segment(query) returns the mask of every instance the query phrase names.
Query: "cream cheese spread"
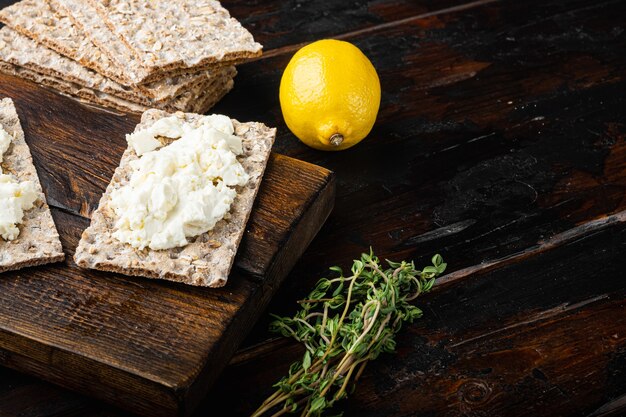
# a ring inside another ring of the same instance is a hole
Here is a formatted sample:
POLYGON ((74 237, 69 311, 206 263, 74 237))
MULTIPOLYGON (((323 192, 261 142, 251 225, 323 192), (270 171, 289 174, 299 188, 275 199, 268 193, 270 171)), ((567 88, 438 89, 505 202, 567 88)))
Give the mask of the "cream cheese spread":
MULTIPOLYGON (((37 192, 34 185, 31 181, 18 182, 12 175, 3 173, 0 166, 0 237, 5 240, 13 240, 17 238, 20 232, 18 226, 23 220, 25 211, 32 209, 37 198, 37 192)), ((3 155, 9 148, 12 138, 1 126, 0 129, 0 162, 3 162, 3 155)))
POLYGON ((212 230, 219 221, 226 217, 237 195, 236 187, 244 186, 250 178, 236 157, 243 152, 241 138, 233 135, 235 129, 227 116, 214 115, 202 117, 194 126, 175 116, 160 119, 149 128, 127 135, 127 141, 140 158, 130 162, 133 171, 128 183, 112 192, 110 205, 117 215, 113 237, 138 249, 148 248, 156 250, 185 246, 190 238, 212 230), (165 145, 159 138, 178 139, 165 145))
MULTIPOLYGON (((8 149, 12 140, 12 138, 0 125, 0 164, 3 160, 3 156, 4 154, 8 149)), ((0 175, 2 172, 2 170, 0 166, 0 175)))

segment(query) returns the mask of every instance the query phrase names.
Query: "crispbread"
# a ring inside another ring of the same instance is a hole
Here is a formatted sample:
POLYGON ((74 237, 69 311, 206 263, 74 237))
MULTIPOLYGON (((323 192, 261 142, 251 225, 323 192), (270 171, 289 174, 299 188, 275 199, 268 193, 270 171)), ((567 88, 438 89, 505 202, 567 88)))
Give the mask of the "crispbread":
POLYGON ((74 25, 86 35, 92 43, 96 45, 108 58, 114 65, 118 72, 118 76, 127 78, 126 84, 130 85, 148 82, 149 74, 133 56, 126 46, 117 37, 113 35, 99 16, 93 7, 83 0, 47 0, 55 9, 70 18, 74 25))
MULTIPOLYGON (((120 164, 100 201, 98 209, 92 215, 91 225, 83 233, 74 258, 79 266, 131 275, 165 279, 200 286, 219 287, 225 285, 240 241, 243 235, 247 221, 267 163, 276 131, 260 123, 243 123, 233 120, 235 127, 235 133, 243 139, 244 155, 238 158, 250 177, 248 184, 238 190, 238 194, 231 208, 230 218, 219 221, 213 230, 197 237, 185 247, 156 251, 147 249, 140 251, 113 238, 116 215, 109 206, 111 192, 127 183, 132 172, 130 162, 138 158, 130 146, 123 155, 120 164)), ((135 132, 150 126, 157 120, 170 115, 159 110, 149 110, 143 114, 141 123, 136 127, 135 132)), ((189 122, 197 121, 200 115, 177 113, 178 117, 183 117, 189 122)))
POLYGON ((149 108, 158 106, 171 111, 179 110, 200 113, 204 113, 212 107, 226 94, 233 88, 233 80, 229 75, 217 79, 209 80, 206 84, 198 86, 194 89, 186 92, 169 102, 163 103, 154 103, 150 107, 108 94, 93 90, 74 83, 36 72, 26 68, 0 61, 0 71, 12 75, 27 79, 42 85, 55 89, 63 94, 82 101, 101 106, 114 108, 122 111, 140 113, 145 111, 149 108))
POLYGON ((113 71, 117 70, 116 76, 125 78, 127 82, 122 83, 136 89, 142 90, 161 83, 163 79, 177 79, 191 76, 196 73, 204 71, 215 72, 220 67, 233 65, 239 62, 217 64, 201 68, 187 69, 183 68, 167 72, 163 71, 149 71, 141 65, 124 43, 110 31, 96 12, 95 8, 84 0, 47 0, 54 10, 68 17, 77 29, 81 31, 107 58, 112 64, 109 70, 113 71))
MULTIPOLYGON (((114 61, 100 51, 89 39, 81 29, 74 25, 70 18, 61 11, 54 9, 44 0, 23 0, 10 6, 0 10, 0 20, 14 30, 104 76, 122 85, 130 86, 137 93, 157 101, 167 101, 209 76, 206 71, 202 72, 165 78, 145 85, 137 86, 132 86, 133 82, 127 75, 124 68, 117 68, 114 61)), ((212 71, 217 76, 217 71, 212 71)))
MULTIPOLYGON (((143 67, 151 73, 158 72, 167 72, 182 68, 202 68, 220 63, 252 58, 261 55, 262 46, 253 40, 252 35, 215 0, 182 0, 173 2, 168 0, 153 0, 148 2, 141 0, 87 0, 96 9, 101 21, 96 32, 101 33, 102 20, 114 34, 125 43, 143 67)), ((62 2, 81 3, 81 0, 57 0, 62 2)), ((99 45, 104 50, 105 45, 99 45)))
POLYGON ((122 111, 140 113, 145 111, 146 107, 139 104, 130 102, 123 99, 116 99, 113 97, 105 94, 97 95, 93 93, 93 90, 79 86, 73 83, 38 73, 29 69, 17 66, 4 62, 0 61, 0 72, 29 80, 41 85, 51 88, 64 95, 80 101, 96 105, 113 108, 122 111))
POLYGON ((62 261, 64 256, 58 234, 48 206, 27 144, 13 102, 10 98, 5 98, 0 101, 0 123, 5 130, 13 136, 12 144, 4 155, 2 166, 4 172, 12 174, 20 181, 32 180, 39 195, 34 207, 24 213, 24 220, 19 227, 20 231, 18 238, 12 241, 6 241, 0 237, 0 272, 19 269, 26 267, 62 261))
MULTIPOLYGON (((16 32, 8 27, 3 27, 0 31, 0 60, 15 65, 26 68, 41 74, 68 81, 86 88, 104 93, 149 107, 165 108, 172 109, 166 105, 176 98, 172 96, 166 100, 152 100, 113 81, 97 73, 82 66, 76 62, 38 44, 31 39, 16 32)), ((188 86, 187 91, 193 91, 216 77, 231 76, 235 73, 234 67, 226 67, 211 75, 207 73, 193 85, 188 86)))
POLYGON ((72 59, 122 84, 130 82, 119 70, 115 71, 110 69, 114 64, 91 43, 71 21, 67 16, 56 15, 45 0, 23 0, 0 10, 0 21, 20 33, 55 51, 72 59))

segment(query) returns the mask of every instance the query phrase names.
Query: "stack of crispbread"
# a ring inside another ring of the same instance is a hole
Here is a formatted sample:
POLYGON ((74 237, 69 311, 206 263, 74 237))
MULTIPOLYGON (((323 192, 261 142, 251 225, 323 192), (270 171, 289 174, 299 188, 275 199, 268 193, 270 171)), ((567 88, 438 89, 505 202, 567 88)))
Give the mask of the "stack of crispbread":
POLYGON ((88 103, 126 111, 141 112, 149 108, 198 113, 205 113, 231 89, 236 71, 234 65, 260 55, 262 46, 255 42, 251 34, 215 0, 23 0, 0 11, 0 19, 6 26, 0 29, 0 71, 26 78, 88 103))

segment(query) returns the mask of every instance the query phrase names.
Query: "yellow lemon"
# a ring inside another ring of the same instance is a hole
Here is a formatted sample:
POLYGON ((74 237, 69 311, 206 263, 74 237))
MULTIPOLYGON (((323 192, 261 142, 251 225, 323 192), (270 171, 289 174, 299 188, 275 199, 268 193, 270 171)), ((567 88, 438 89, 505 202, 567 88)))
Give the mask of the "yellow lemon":
POLYGON ((357 47, 350 43, 336 40, 320 40, 302 48, 294 55, 284 71, 281 81, 279 97, 284 118, 289 129, 304 143, 316 149, 325 150, 343 150, 355 145, 368 135, 374 125, 380 104, 381 88, 377 73, 371 62, 357 47))

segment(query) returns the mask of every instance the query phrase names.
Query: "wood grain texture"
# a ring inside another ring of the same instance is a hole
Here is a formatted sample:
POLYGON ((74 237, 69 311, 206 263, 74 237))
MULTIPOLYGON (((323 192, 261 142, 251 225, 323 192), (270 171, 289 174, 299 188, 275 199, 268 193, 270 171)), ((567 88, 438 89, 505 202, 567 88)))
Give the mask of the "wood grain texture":
MULTIPOLYGON (((336 210, 269 308, 273 312, 290 314, 296 307, 291 301, 301 298, 330 264, 349 265, 351 258, 371 245, 384 257, 425 262, 434 251, 442 253, 453 271, 466 271, 448 287, 463 289, 486 264, 497 270, 508 262, 520 265, 550 248, 555 238, 566 237, 571 230, 577 235, 574 240, 596 232, 595 222, 612 215, 623 217, 626 183, 623 176, 626 158, 624 55, 623 2, 502 2, 344 38, 358 44, 378 68, 384 92, 379 118, 373 133, 348 156, 313 152, 293 140, 283 128, 277 142, 282 152, 332 168, 338 177, 338 200, 336 210)), ((256 88, 256 95, 266 98, 264 120, 281 120, 275 92, 282 69, 290 57, 287 53, 241 67, 240 83, 223 104, 242 114, 261 110, 235 108, 247 89, 256 88)), ((258 360, 249 352, 250 367, 232 376, 226 371, 215 399, 235 390, 235 380, 256 375, 269 386, 301 352, 290 355, 283 350, 268 359, 262 352, 272 352, 271 343, 261 344, 258 360)), ((616 400, 625 393, 617 388, 603 398, 596 397, 606 385, 598 381, 581 402, 600 409, 605 401, 618 416, 623 407, 616 400)), ((380 408, 380 415, 419 415, 409 407, 391 414, 387 409, 400 401, 379 397, 368 403, 372 415, 380 408)), ((581 415, 555 401, 545 410, 548 415, 581 415)), ((248 344, 267 339, 267 317, 260 322, 248 344)), ((551 324, 540 337, 546 344, 558 339, 560 324, 551 324)), ((365 410, 357 406, 367 394, 349 402, 347 415, 361 415, 365 410)), ((487 415, 509 415, 513 408, 499 402, 487 415)), ((472 301, 479 308, 489 309, 491 300, 476 293, 472 301)), ((529 389, 520 393, 520 401, 532 403, 540 393, 529 389)), ((572 329, 572 344, 585 337, 584 324, 572 329)), ((624 358, 623 343, 610 346, 611 355, 624 358)), ((480 410, 450 410, 450 415, 481 415, 480 410)), ((450 391, 428 392, 444 402, 450 391)), ((252 401, 235 414, 244 415, 257 405, 252 401)), ((416 387, 403 393, 423 399, 416 387)), ((558 377, 578 379, 580 374, 564 372, 558 377)), ((585 273, 592 277, 601 275, 588 266, 585 273)), ((624 265, 615 251, 611 262, 624 265)), ((575 351, 582 361, 587 353, 581 348, 575 351)), ((404 377, 391 370, 390 379, 404 377)), ((520 311, 519 320, 533 313, 520 311)), ((418 343, 405 349, 419 349, 418 343)))
MULTIPOLYGON (((398 339, 397 355, 383 355, 378 362, 370 365, 353 397, 341 408, 347 415, 370 416, 432 415, 443 416, 472 415, 542 416, 565 415, 588 415, 607 402, 622 395, 626 377, 623 354, 626 344, 625 287, 623 281, 623 264, 614 261, 626 248, 626 222, 620 222, 537 255, 523 263, 514 263, 495 270, 475 273, 461 285, 438 289, 417 304, 425 311, 424 319, 406 329, 398 339), (597 275, 591 280, 587 266, 593 264, 597 275), (477 306, 476 299, 486 300, 477 306)), ((299 359, 303 352, 300 345, 288 343, 234 364, 224 372, 223 381, 207 400, 207 404, 220 404, 217 414, 248 415, 272 390, 264 381, 276 380, 286 372, 290 361, 299 359), (242 378, 248 382, 245 401, 229 396, 230 391, 242 378)))
POLYGON ((408 17, 437 14, 450 8, 467 5, 468 1, 458 0, 422 0, 418 1, 404 0, 385 1, 375 0, 333 0, 321 2, 313 2, 294 0, 255 0, 249 1, 227 0, 221 2, 254 36, 264 47, 264 55, 269 56, 288 50, 293 50, 295 45, 316 41, 321 38, 336 37, 349 32, 374 30, 379 26, 395 22, 408 17))
MULTIPOLYGON (((347 265, 355 255, 372 245, 384 258, 426 260, 435 250, 453 261, 453 268, 460 269, 512 255, 580 224, 626 209, 624 100, 626 88, 623 69, 626 63, 622 50, 626 42, 619 17, 625 8, 622 2, 607 2, 590 6, 583 1, 525 4, 504 2, 370 33, 350 40, 361 46, 378 68, 384 93, 378 122, 369 138, 349 152, 349 156, 314 152, 296 142, 286 129, 278 129, 277 150, 331 168, 338 177, 338 200, 334 214, 293 273, 301 279, 288 282, 272 306, 277 313, 291 311, 282 300, 298 299, 331 264, 347 265)), ((282 124, 276 95, 281 70, 290 56, 279 56, 241 67, 241 82, 223 103, 241 116, 251 110, 234 107, 252 86, 268 86, 256 94, 267 98, 262 119, 282 124)), ((266 330, 267 321, 259 326, 260 339, 266 330)))
MULTIPOLYGON (((399 355, 386 357, 366 370, 362 386, 343 406, 346 416, 402 416, 425 415, 462 416, 623 416, 626 412, 623 280, 626 203, 626 55, 625 2, 619 1, 547 0, 480 2, 462 10, 438 11, 471 3, 385 0, 354 2, 269 2, 229 0, 225 4, 267 47, 263 59, 240 66, 235 88, 215 109, 242 120, 256 119, 279 128, 277 151, 336 171, 338 190, 336 209, 272 301, 267 311, 289 314, 295 310, 297 301, 332 264, 344 266, 371 244, 380 256, 424 263, 434 251, 444 254, 450 273, 432 295, 422 300, 426 319, 406 328, 400 342, 399 355), (281 72, 299 43, 332 36, 356 43, 370 58, 380 73, 384 99, 375 129, 363 143, 347 152, 329 154, 313 151, 300 144, 283 124, 277 94, 281 72)), ((247 415, 300 354, 301 348, 267 333, 268 315, 263 316, 240 351, 195 415, 247 415)), ((60 409, 41 407, 34 415, 124 415, 26 377, 18 388, 25 395, 12 397, 15 414, 28 411, 28 395, 54 398, 60 409)), ((10 380, 24 378, 12 373, 1 377, 0 393, 11 394, 10 380)))

